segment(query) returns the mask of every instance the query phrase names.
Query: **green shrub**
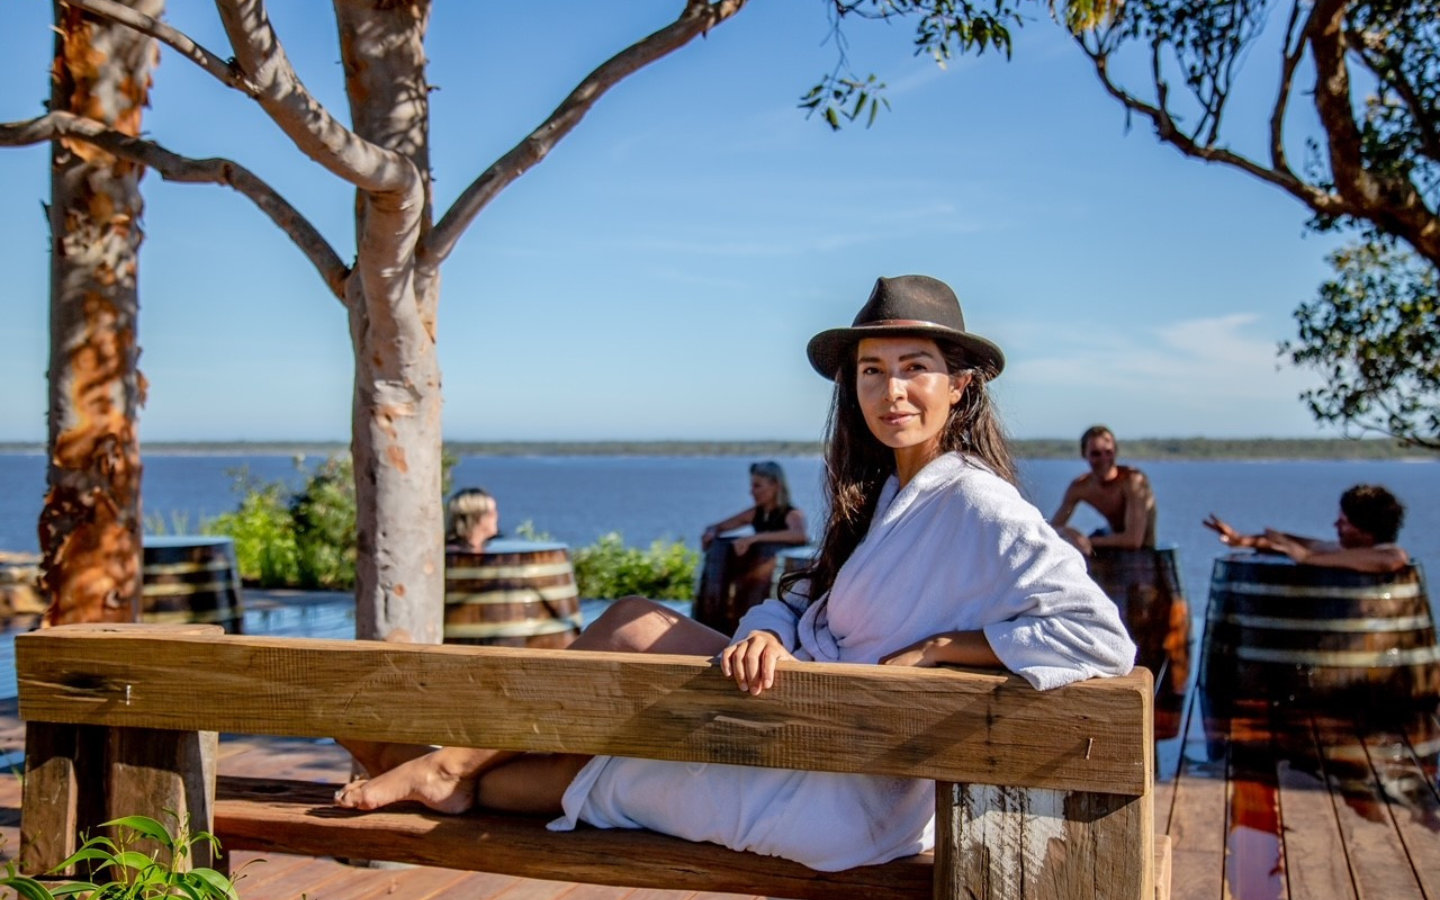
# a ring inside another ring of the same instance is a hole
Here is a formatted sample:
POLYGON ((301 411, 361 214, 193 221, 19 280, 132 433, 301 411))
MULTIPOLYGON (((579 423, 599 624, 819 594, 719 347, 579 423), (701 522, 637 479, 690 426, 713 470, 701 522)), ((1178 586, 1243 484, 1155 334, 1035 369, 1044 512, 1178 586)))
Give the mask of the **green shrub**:
POLYGON ((5 877, 0 877, 0 887, 8 887, 25 900, 52 900, 86 894, 93 900, 156 900, 160 898, 183 897, 195 900, 236 900, 237 896, 232 880, 212 868, 197 867, 182 871, 195 845, 206 843, 218 848, 219 842, 207 832, 190 833, 187 823, 179 823, 175 837, 159 822, 144 816, 131 816, 104 822, 102 827, 114 827, 118 838, 90 837, 76 853, 58 865, 54 871, 62 871, 78 864, 92 872, 96 881, 75 881, 52 888, 32 877, 18 874, 14 860, 6 862, 5 877), (147 844, 158 849, 143 853, 138 848, 147 844))
POLYGON ((625 546, 621 533, 612 532, 603 536, 594 544, 580 549, 572 555, 578 588, 582 597, 610 599, 636 594, 653 599, 688 600, 693 598, 696 571, 700 563, 700 554, 682 543, 656 540, 647 551, 625 546))
POLYGON ((305 589, 347 589, 354 586, 356 575, 356 506, 353 465, 349 458, 332 458, 322 464, 290 502, 289 513, 294 535, 297 563, 296 585, 305 589))
POLYGON ((238 570, 243 581, 265 587, 296 586, 299 578, 299 556, 286 487, 282 482, 263 482, 252 477, 244 467, 233 473, 235 491, 242 495, 237 511, 220 515, 202 524, 201 533, 228 536, 233 540, 238 570))
MULTIPOLYGON (((356 505, 352 460, 347 456, 328 457, 307 479, 300 491, 291 494, 283 481, 265 482, 253 477, 244 466, 232 473, 234 491, 242 497, 237 509, 202 523, 201 534, 230 536, 234 543, 237 567, 244 582, 266 588, 285 587, 308 589, 347 590, 354 586, 356 575, 356 505)), ((449 493, 452 469, 459 459, 447 451, 442 452, 442 489, 449 493)), ((164 520, 146 521, 153 531, 164 532, 164 520)), ((296 457, 297 468, 303 466, 303 457, 296 457)))

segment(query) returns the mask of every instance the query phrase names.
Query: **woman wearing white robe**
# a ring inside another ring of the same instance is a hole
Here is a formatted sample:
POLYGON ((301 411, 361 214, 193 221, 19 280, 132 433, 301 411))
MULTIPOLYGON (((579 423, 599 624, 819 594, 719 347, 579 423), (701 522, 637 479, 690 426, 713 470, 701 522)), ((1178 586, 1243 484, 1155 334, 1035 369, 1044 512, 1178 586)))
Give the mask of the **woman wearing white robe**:
MULTIPOLYGON (((827 450, 830 516, 815 565, 779 600, 766 601, 743 618, 732 643, 701 625, 637 598, 618 603, 575 642, 575 648, 718 654, 722 670, 752 695, 785 688, 775 677, 776 661, 789 659, 878 664, 1004 666, 1044 690, 1088 677, 1125 674, 1136 654, 1112 604, 1088 577, 1083 560, 1014 489, 1012 463, 984 387, 1003 367, 1003 356, 993 344, 965 330, 958 301, 946 285, 922 275, 879 280, 852 327, 817 334, 807 351, 816 370, 837 382, 827 450)), ((823 871, 876 863, 928 849, 933 843, 933 782, 907 779, 606 757, 538 757, 447 747, 417 758, 418 749, 358 757, 372 771, 397 768, 340 794, 340 805, 366 809, 409 798, 450 812, 479 805, 528 812, 564 812, 550 827, 635 827, 791 859, 823 871)))

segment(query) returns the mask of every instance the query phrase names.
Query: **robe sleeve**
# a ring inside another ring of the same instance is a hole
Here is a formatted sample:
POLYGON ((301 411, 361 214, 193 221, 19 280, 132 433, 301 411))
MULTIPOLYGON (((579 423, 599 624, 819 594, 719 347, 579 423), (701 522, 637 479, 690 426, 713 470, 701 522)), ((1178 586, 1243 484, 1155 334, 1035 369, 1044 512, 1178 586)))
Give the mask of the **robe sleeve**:
POLYGON ((800 615, 793 607, 785 602, 773 598, 769 598, 748 610, 738 623, 734 636, 731 641, 732 645, 742 640, 754 631, 767 630, 774 632, 787 650, 793 654, 796 649, 798 639, 797 626, 800 615))
POLYGON ((981 629, 991 647, 1007 669, 1026 678, 1036 689, 1045 690, 1090 677, 1124 675, 1134 666, 1136 649, 1120 618, 1118 609, 1088 575, 1084 558, 1046 523, 1040 513, 1007 485, 992 476, 967 479, 965 496, 970 532, 982 547, 990 547, 971 571, 982 586, 997 617, 981 629))
MULTIPOLYGON (((1134 667, 1135 647, 1116 616, 1092 615, 1078 610, 1068 614, 1036 612, 986 626, 983 632, 992 649, 1008 669, 1022 676, 1038 690, 1046 690, 1090 677, 1124 675, 1134 667)), ((1036 606, 1043 607, 1047 605, 1042 599, 1036 606)))

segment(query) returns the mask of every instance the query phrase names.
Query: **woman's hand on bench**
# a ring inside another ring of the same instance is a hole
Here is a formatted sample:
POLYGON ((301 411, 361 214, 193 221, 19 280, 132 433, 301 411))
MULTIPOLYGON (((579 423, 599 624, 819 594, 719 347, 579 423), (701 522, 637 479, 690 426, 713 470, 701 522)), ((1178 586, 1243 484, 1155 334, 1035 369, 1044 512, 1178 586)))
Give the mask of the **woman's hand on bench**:
POLYGON ((763 630, 753 632, 742 640, 726 648, 720 655, 721 670, 726 676, 734 679, 739 689, 756 696, 773 687, 777 661, 796 659, 773 631, 763 630))

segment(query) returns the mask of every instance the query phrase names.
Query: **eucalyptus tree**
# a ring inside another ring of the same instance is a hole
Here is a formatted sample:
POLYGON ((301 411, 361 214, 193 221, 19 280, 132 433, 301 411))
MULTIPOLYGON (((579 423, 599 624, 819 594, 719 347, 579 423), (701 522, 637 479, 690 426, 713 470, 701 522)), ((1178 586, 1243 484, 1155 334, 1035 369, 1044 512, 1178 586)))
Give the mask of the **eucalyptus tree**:
MULTIPOLYGON (((351 444, 357 499, 357 635, 434 643, 441 635, 443 580, 440 375, 436 354, 440 269, 467 228, 498 194, 553 150, 611 87, 740 14, 749 0, 676 0, 676 18, 621 48, 583 78, 538 125, 477 175, 437 217, 431 179, 425 44, 431 0, 333 0, 350 124, 320 102, 294 71, 263 0, 214 0, 229 46, 216 52, 162 21, 156 9, 109 0, 59 0, 59 9, 154 39, 257 104, 297 150, 355 188, 355 247, 342 255, 296 207, 269 184, 232 158, 194 159, 84 109, 55 106, 33 120, 0 125, 0 146, 54 141, 153 169, 166 181, 225 185, 246 196, 288 236, 347 314, 354 361, 351 444)), ((953 0, 815 0, 833 19, 916 17, 917 46, 943 60, 952 52, 1008 46, 1007 27, 1017 16, 1010 0, 983 5, 953 0)), ((802 103, 833 124, 875 108, 874 80, 854 79, 842 61, 802 103)))
MULTIPOLYGON (((51 598, 46 617, 51 625, 79 621, 130 621, 137 616, 140 599, 141 467, 136 415, 145 391, 138 367, 138 256, 142 239, 141 165, 85 140, 62 139, 51 142, 51 253, 47 495, 39 525, 44 593, 51 598)), ((87 16, 74 6, 56 6, 50 108, 55 114, 83 118, 101 128, 132 139, 139 134, 158 48, 152 38, 123 25, 87 16)), ((126 0, 125 10, 152 18, 163 13, 164 0, 126 0)))
POLYGON ((1316 368, 1327 380, 1325 386, 1301 395, 1316 419, 1391 434, 1408 442, 1440 449, 1440 379, 1435 368, 1436 276, 1440 269, 1440 0, 1131 0, 1074 32, 1104 87, 1129 113, 1151 123, 1159 139, 1189 157, 1237 169, 1295 197, 1313 212, 1312 228, 1358 230, 1363 240, 1331 258, 1338 278, 1324 285, 1316 299, 1297 308, 1298 338, 1281 346, 1295 364, 1316 368), (1240 129, 1262 136, 1253 153, 1236 148, 1232 106, 1241 112, 1240 129), (1230 102, 1239 93, 1263 93, 1269 102, 1257 108, 1230 102))

